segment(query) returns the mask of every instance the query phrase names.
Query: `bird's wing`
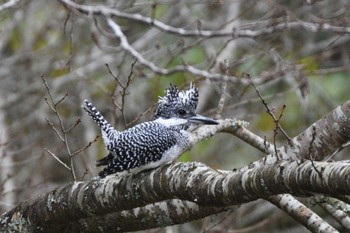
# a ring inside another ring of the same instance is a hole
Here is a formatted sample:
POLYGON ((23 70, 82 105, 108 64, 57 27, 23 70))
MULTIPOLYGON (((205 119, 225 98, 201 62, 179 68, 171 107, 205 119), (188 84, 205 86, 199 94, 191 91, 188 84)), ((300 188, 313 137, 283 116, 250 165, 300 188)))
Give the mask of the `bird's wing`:
POLYGON ((114 173, 128 170, 143 166, 150 163, 159 161, 162 157, 162 155, 177 143, 178 132, 170 130, 162 125, 154 122, 147 122, 138 125, 123 132, 119 136, 118 140, 112 141, 107 149, 111 151, 114 157, 108 156, 109 164, 103 163, 108 166, 99 175, 103 176, 114 173))

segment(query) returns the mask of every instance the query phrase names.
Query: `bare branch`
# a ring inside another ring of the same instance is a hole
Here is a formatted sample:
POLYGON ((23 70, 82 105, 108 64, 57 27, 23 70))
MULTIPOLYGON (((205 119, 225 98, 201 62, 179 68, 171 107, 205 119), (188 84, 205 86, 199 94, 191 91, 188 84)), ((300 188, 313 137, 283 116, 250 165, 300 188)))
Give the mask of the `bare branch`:
POLYGON ((0 5, 0 12, 10 8, 16 7, 22 0, 10 0, 4 3, 5 4, 0 5))
POLYGON ((45 119, 47 122, 52 128, 61 141, 64 142, 64 139, 61 135, 56 128, 53 123, 46 118, 45 119))
MULTIPOLYGON (((217 111, 216 109, 215 119, 220 119, 223 111, 226 97, 227 84, 228 83, 223 81, 221 84, 220 97, 218 104, 217 111)), ((226 63, 224 64, 222 63, 220 64, 221 68, 223 74, 227 74, 228 69, 228 65, 226 63)))
POLYGON ((145 206, 132 209, 84 219, 71 223, 69 232, 82 232, 91 233, 103 230, 103 232, 121 232, 143 230, 158 227, 165 227, 171 225, 184 223, 188 222, 188 219, 196 220, 207 216, 225 211, 228 208, 207 207, 198 205, 192 202, 173 199, 147 205, 145 206), (143 219, 147 217, 147 221, 139 221, 143 219), (175 209, 180 211, 174 211, 175 209))
POLYGON ((336 232, 336 229, 334 228, 324 220, 311 210, 292 196, 288 194, 286 195, 277 195, 267 198, 269 201, 278 207, 283 210, 303 225, 312 232, 319 232, 320 229, 323 229, 323 232, 336 232))
POLYGON ((81 123, 81 119, 79 117, 74 124, 68 129, 65 130, 65 133, 68 133, 74 129, 77 125, 81 123))
MULTIPOLYGON (((59 105, 61 102, 65 100, 68 95, 68 93, 65 93, 65 95, 55 103, 54 102, 55 106, 55 107, 59 105)), ((50 97, 53 102, 52 96, 50 97)), ((48 89, 48 86, 47 87, 48 89)))
POLYGON ((192 66, 183 65, 177 66, 167 69, 159 67, 152 62, 146 59, 136 50, 130 45, 126 37, 117 23, 110 18, 107 18, 107 23, 113 31, 115 35, 119 38, 121 47, 125 50, 129 52, 138 62, 147 67, 157 74, 165 75, 169 75, 176 72, 189 72, 195 75, 203 77, 210 79, 216 79, 233 82, 237 82, 241 83, 242 81, 240 78, 239 81, 236 77, 210 73, 206 71, 200 70, 192 66))
POLYGON ((96 142, 99 137, 98 135, 97 135, 94 140, 90 141, 87 145, 82 148, 79 149, 72 153, 71 156, 74 156, 80 153, 85 150, 89 147, 95 142, 96 142))
POLYGON ((71 171, 71 168, 67 165, 61 160, 52 152, 47 148, 44 149, 54 158, 62 165, 68 170, 71 171))
POLYGON ((136 118, 129 122, 126 127, 127 127, 134 124, 134 123, 138 121, 146 114, 147 114, 154 108, 155 104, 154 104, 148 108, 143 112, 139 114, 136 118))
POLYGON ((113 97, 114 103, 121 112, 123 119, 125 127, 128 127, 129 123, 126 122, 125 111, 124 106, 125 108, 125 101, 126 95, 128 95, 127 89, 129 88, 132 79, 133 71, 134 67, 137 61, 136 59, 131 65, 130 72, 127 78, 127 81, 125 85, 121 83, 117 76, 114 75, 107 64, 106 65, 110 74, 114 77, 116 81, 122 89, 120 92, 121 96, 121 102, 120 106, 116 101, 113 97))
MULTIPOLYGON (((211 73, 194 67, 189 65, 181 65, 166 69, 158 66, 154 63, 146 59, 134 48, 130 45, 126 37, 117 23, 112 18, 113 16, 147 24, 168 33, 173 33, 182 36, 186 36, 206 38, 217 37, 229 37, 233 38, 246 37, 255 38, 259 36, 266 35, 283 30, 302 29, 315 32, 320 31, 348 34, 350 33, 350 28, 334 26, 326 23, 319 23, 305 22, 300 20, 293 22, 280 22, 276 24, 276 20, 266 22, 259 26, 263 29, 254 30, 241 28, 257 27, 254 25, 244 25, 227 30, 213 30, 211 31, 198 29, 194 30, 186 30, 182 28, 175 28, 159 21, 155 19, 138 14, 131 14, 120 11, 117 9, 104 6, 96 6, 80 5, 68 0, 60 0, 66 7, 74 11, 80 12, 88 16, 95 15, 102 15, 107 19, 107 23, 114 33, 119 39, 121 43, 121 47, 128 52, 143 65, 147 67, 157 74, 168 75, 177 72, 187 72, 200 77, 215 80, 220 80, 248 85, 250 83, 245 80, 231 75, 225 75, 217 73, 211 73)), ((264 79, 254 79, 254 83, 258 84, 267 81, 264 79)))
MULTIPOLYGON (((165 32, 179 35, 185 37, 187 36, 194 37, 194 36, 211 38, 214 37, 231 37, 235 38, 244 37, 249 37, 253 38, 267 34, 284 30, 301 29, 313 32, 319 32, 323 31, 337 33, 350 34, 350 27, 343 27, 331 25, 327 23, 319 23, 307 22, 300 20, 292 22, 282 22, 275 24, 274 21, 269 21, 265 23, 267 25, 261 25, 261 29, 255 30, 235 28, 227 30, 212 30, 214 31, 203 30, 197 27, 197 30, 188 30, 181 28, 177 28, 173 27, 155 19, 138 14, 131 14, 117 10, 118 9, 102 6, 96 6, 80 5, 68 0, 59 0, 69 8, 80 12, 89 16, 92 15, 96 15, 113 16, 126 19, 143 23, 157 28, 165 32)), ((246 28, 250 25, 242 25, 242 28, 246 28)))
POLYGON ((350 195, 349 185, 350 167, 349 161, 339 162, 315 162, 315 166, 322 172, 322 178, 315 171, 310 161, 304 163, 281 161, 274 165, 255 168, 250 169, 241 173, 227 172, 221 173, 196 162, 190 163, 175 163, 134 175, 133 174, 109 176, 103 179, 96 179, 86 182, 77 182, 56 189, 51 192, 23 202, 0 218, 0 230, 5 227, 14 230, 23 227, 23 223, 29 222, 42 232, 56 232, 63 229, 67 223, 81 219, 137 207, 174 198, 190 201, 205 206, 230 206, 249 202, 259 198, 284 193, 293 193, 294 195, 309 196, 315 193, 330 195, 338 194, 343 195, 350 195), (216 190, 220 186, 220 192, 216 190))
MULTIPOLYGON (((350 100, 349 100, 340 106, 339 106, 316 122, 297 136, 291 139, 291 143, 280 148, 278 148, 279 158, 285 160, 297 160, 310 159, 309 156, 310 146, 313 153, 313 159, 317 161, 322 160, 337 151, 341 146, 350 141, 350 116, 350 100), (314 143, 310 143, 312 139, 313 131, 314 133, 313 126, 317 129, 329 129, 327 130, 319 130, 315 136, 314 143)), ((229 121, 227 120, 222 122, 214 131, 212 127, 208 133, 214 134, 218 131, 231 133, 238 136, 242 140, 253 143, 250 144, 262 151, 264 151, 264 140, 249 133, 249 131, 243 131, 248 134, 239 135, 238 133, 245 128, 239 127, 234 128, 234 121, 229 121), (250 139, 254 137, 254 141, 250 139)), ((242 171, 254 167, 277 163, 277 159, 275 155, 269 154, 262 159, 256 161, 245 167, 243 167, 235 170, 238 171, 242 171)), ((203 130, 207 127, 198 129, 199 130, 203 130)), ((269 146, 270 152, 273 147, 269 146)))
MULTIPOLYGON (((74 180, 76 180, 76 176, 74 166, 74 162, 70 147, 68 141, 68 132, 77 125, 80 121, 78 120, 75 125, 74 125, 68 130, 66 130, 64 125, 60 114, 57 107, 68 95, 68 93, 65 94, 61 99, 56 102, 55 101, 51 93, 50 88, 43 75, 41 77, 44 84, 47 90, 47 93, 49 97, 52 104, 49 103, 45 97, 46 102, 54 113, 55 113, 56 117, 58 120, 60 127, 61 133, 62 131, 63 136, 61 135, 51 122, 47 120, 49 124, 50 124, 55 132, 59 137, 64 144, 68 153, 70 160, 70 169, 69 169, 74 180)), ((57 161, 57 156, 54 156, 54 153, 48 152, 54 157, 57 161)))
POLYGON ((346 230, 350 231, 350 218, 348 215, 348 213, 342 210, 338 209, 334 206, 330 204, 326 203, 320 203, 321 206, 329 213, 333 216, 335 220, 343 226, 346 230))
POLYGON ((285 105, 284 104, 280 115, 279 118, 276 118, 276 117, 271 109, 268 105, 264 98, 262 96, 259 91, 255 85, 251 80, 250 74, 247 74, 246 72, 245 76, 250 82, 251 86, 252 85, 259 97, 266 109, 268 114, 272 117, 274 122, 276 126, 274 132, 274 141, 275 155, 278 156, 276 141, 277 134, 277 130, 280 130, 282 133, 287 139, 290 144, 291 139, 283 129, 279 123, 282 116, 283 110, 285 109, 285 105))
MULTIPOLYGON (((125 174, 110 176, 104 179, 95 179, 85 183, 79 182, 59 188, 39 197, 35 200, 31 199, 23 203, 4 215, 0 222, 0 226, 9 226, 8 223, 17 219, 22 222, 31 221, 36 226, 41 226, 44 231, 56 231, 65 227, 68 221, 76 221, 82 218, 92 217, 96 214, 101 215, 142 206, 176 197, 185 200, 195 202, 199 205, 216 206, 228 206, 245 203, 262 197, 266 198, 276 194, 291 193, 295 195, 308 196, 315 193, 319 193, 327 195, 350 195, 349 191, 350 161, 331 162, 297 161, 280 160, 276 163, 266 159, 263 164, 253 163, 251 168, 239 169, 232 171, 215 171, 199 163, 175 163, 152 170, 137 174, 125 174), (74 201, 65 201, 55 202, 64 197, 74 198, 74 201), (31 219, 24 220, 21 210, 31 219), (36 204, 34 209, 30 209, 33 200, 36 204), (33 210, 37 214, 27 214, 33 210), (46 221, 49 213, 51 221, 46 221), (72 205, 59 205, 68 202, 72 205), (85 199, 81 196, 87 196, 92 198, 85 199), (53 227, 49 222, 58 224, 53 227), (223 187, 217 193, 217 187, 223 187), (192 187, 189 191, 186 187, 192 187)), ((332 125, 337 124, 340 126, 336 128, 338 134, 347 134, 336 138, 349 139, 350 123, 350 100, 314 124, 315 128, 332 121, 332 125)), ((242 129, 229 120, 220 120, 220 125, 202 127, 195 131, 192 136, 190 146, 192 146, 195 142, 211 136, 220 131, 228 131, 233 128, 237 130, 242 129)), ((308 135, 305 139, 298 137, 291 142, 305 140, 306 145, 304 153, 299 146, 298 154, 308 154, 310 143, 307 129, 302 135, 308 135)), ((284 158, 293 158, 293 151, 284 148, 284 158)), ((322 152, 330 153, 337 148, 332 147, 322 152)), ((339 141, 331 146, 343 145, 343 141, 339 141)), ((327 136, 334 137, 334 132, 327 136)), ((321 156, 313 149, 315 155, 321 156)), ((316 134, 316 141, 320 135, 316 134)), ((326 140, 325 135, 321 135, 326 140)))

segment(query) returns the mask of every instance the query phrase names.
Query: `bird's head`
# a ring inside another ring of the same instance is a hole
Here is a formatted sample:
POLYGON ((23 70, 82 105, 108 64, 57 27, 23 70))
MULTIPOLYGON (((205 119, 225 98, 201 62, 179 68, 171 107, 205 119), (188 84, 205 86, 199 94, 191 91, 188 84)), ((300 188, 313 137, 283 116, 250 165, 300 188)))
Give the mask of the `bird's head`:
POLYGON ((157 109, 156 107, 154 119, 173 119, 175 125, 177 121, 179 125, 180 124, 219 124, 215 120, 197 114, 196 111, 199 96, 198 92, 198 88, 191 83, 190 88, 184 91, 180 91, 176 86, 171 84, 170 87, 165 90, 165 94, 163 97, 159 97, 157 109))

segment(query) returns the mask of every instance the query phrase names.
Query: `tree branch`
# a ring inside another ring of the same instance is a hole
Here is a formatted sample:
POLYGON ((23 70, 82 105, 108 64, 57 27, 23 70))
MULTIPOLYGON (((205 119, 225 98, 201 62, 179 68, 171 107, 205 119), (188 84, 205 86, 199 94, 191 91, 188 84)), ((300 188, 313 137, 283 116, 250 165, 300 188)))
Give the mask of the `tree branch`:
MULTIPOLYGON (((265 26, 261 25, 261 29, 256 30, 235 28, 220 30, 202 30, 197 28, 196 30, 188 30, 181 28, 176 28, 150 17, 147 17, 140 14, 132 14, 120 11, 117 9, 105 6, 91 5, 81 5, 69 0, 58 0, 61 2, 68 8, 82 13, 89 16, 94 15, 102 15, 110 17, 113 16, 134 21, 155 27, 162 31, 184 37, 204 37, 208 38, 219 37, 234 37, 232 38, 247 37, 256 38, 256 37, 272 33, 277 31, 297 29, 303 29, 307 31, 316 32, 324 31, 328 32, 350 34, 350 27, 344 27, 331 25, 327 23, 319 23, 307 22, 299 20, 292 22, 284 22, 274 23, 274 21, 267 21, 265 26)), ((249 24, 252 29, 255 25, 253 24, 249 24)), ((243 25, 242 28, 248 27, 249 25, 243 25)))
MULTIPOLYGON (((310 159, 310 151, 312 151, 312 159, 318 161, 322 160, 337 151, 339 147, 346 143, 350 140, 350 99, 346 102, 339 106, 306 129, 306 130, 291 140, 291 144, 278 148, 279 155, 277 157, 273 152, 267 155, 263 158, 252 163, 245 167, 240 168, 235 171, 240 172, 253 167, 269 165, 273 164, 280 160, 286 160, 293 161, 297 160, 310 159), (318 129, 316 135, 314 135, 314 128, 318 129)), ((251 137, 246 137, 246 135, 241 136, 236 132, 239 132, 240 128, 225 127, 227 128, 220 129, 221 131, 231 133, 243 140, 249 142, 251 137)), ((258 140, 253 140, 254 144, 251 144, 255 147, 261 149, 264 143, 262 139, 258 140)), ((271 151, 271 146, 269 146, 269 147, 271 151)))
POLYGON ((311 231, 313 232, 317 232, 321 229, 323 229, 323 232, 337 232, 333 227, 303 204, 297 200, 292 196, 288 194, 283 195, 275 195, 266 199, 287 213, 311 231))
POLYGON ((24 227, 33 226, 43 230, 35 232, 56 232, 64 227, 69 222, 91 217, 134 208, 161 201, 176 198, 193 202, 203 206, 222 207, 246 203, 261 198, 284 193, 291 193, 301 196, 308 196, 318 193, 329 195, 350 195, 350 178, 350 162, 314 162, 313 164, 309 161, 303 163, 282 161, 274 165, 255 168, 239 173, 230 172, 222 173, 205 166, 199 162, 185 163, 174 163, 154 170, 132 175, 133 174, 110 176, 104 179, 96 179, 86 182, 77 182, 58 188, 35 199, 31 199, 23 202, 13 209, 2 216, 0 223, 0 230, 6 228, 17 231, 19 226, 24 227), (321 171, 322 176, 318 175, 321 171))
POLYGON ((6 10, 10 8, 16 7, 22 0, 10 0, 0 5, 0 12, 6 10))
MULTIPOLYGON (((350 125, 350 100, 331 112, 310 127, 303 133, 292 139, 294 150, 288 147, 282 148, 280 152, 286 160, 278 160, 271 155, 252 166, 230 172, 231 171, 219 172, 211 169, 199 163, 175 163, 150 171, 134 175, 124 175, 110 176, 105 179, 96 179, 86 182, 77 182, 58 188, 35 199, 24 201, 1 218, 1 226, 13 229, 19 226, 24 227, 39 226, 47 232, 49 228, 53 231, 65 226, 67 222, 113 213, 175 198, 207 206, 229 206, 244 203, 273 195, 285 193, 292 193, 296 195, 309 196, 316 192, 328 195, 350 195, 348 188, 350 184, 350 164, 346 162, 317 162, 307 161, 302 163, 298 161, 290 161, 309 152, 311 136, 313 127, 328 129, 328 131, 316 134, 313 140, 317 146, 312 151, 320 157, 330 153, 349 139, 350 125)), ((199 141, 209 137, 220 131, 235 133, 238 129, 242 129, 236 121, 230 120, 222 120, 218 126, 209 126, 201 127, 192 134, 189 148, 199 141)))
POLYGON ((69 232, 83 232, 88 233, 99 232, 119 232, 143 230, 158 227, 164 227, 177 224, 185 223, 191 220, 195 220, 224 211, 228 208, 206 207, 195 204, 197 203, 175 199, 165 201, 147 205, 146 206, 124 211, 83 219, 71 223, 65 230, 69 232), (143 218, 143 222, 139 220, 143 218))

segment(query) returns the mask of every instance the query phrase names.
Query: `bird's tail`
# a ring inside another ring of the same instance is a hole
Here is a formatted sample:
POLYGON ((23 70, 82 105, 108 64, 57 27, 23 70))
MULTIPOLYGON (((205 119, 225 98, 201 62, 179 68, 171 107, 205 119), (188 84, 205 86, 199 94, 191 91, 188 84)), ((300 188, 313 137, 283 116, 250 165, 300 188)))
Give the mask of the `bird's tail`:
MULTIPOLYGON (((82 107, 87 113, 87 114, 91 116, 91 117, 97 124, 100 128, 103 134, 104 139, 106 138, 104 137, 110 138, 111 135, 116 133, 115 129, 109 124, 101 114, 88 100, 84 100, 84 105, 82 105, 82 107)), ((107 143, 106 140, 105 143, 107 143)))

